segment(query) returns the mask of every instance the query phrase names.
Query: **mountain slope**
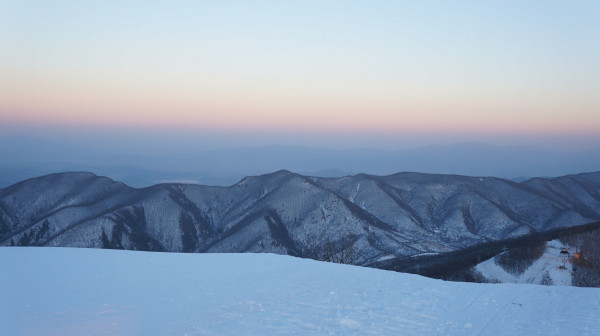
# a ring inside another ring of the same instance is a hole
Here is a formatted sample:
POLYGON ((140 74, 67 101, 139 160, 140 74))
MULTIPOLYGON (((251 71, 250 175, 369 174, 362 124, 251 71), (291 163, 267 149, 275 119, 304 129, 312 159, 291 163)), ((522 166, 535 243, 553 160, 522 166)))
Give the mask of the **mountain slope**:
POLYGON ((231 187, 216 187, 180 184, 161 184, 141 189, 136 189, 90 173, 60 173, 27 180, 0 191, 0 245, 69 246, 181 252, 269 252, 309 257, 325 260, 334 259, 340 252, 349 255, 352 263, 367 265, 382 259, 399 258, 429 252, 448 252, 485 242, 516 237, 531 233, 584 224, 600 220, 600 173, 579 174, 550 179, 537 178, 520 183, 495 178, 403 173, 387 176, 358 175, 340 178, 324 178, 308 177, 282 170, 271 174, 245 178, 231 187))

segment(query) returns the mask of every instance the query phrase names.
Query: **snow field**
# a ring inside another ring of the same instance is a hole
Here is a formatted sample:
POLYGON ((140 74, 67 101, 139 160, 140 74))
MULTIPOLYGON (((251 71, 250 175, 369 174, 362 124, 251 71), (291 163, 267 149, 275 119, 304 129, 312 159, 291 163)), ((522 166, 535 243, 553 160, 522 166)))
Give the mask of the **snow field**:
POLYGON ((345 265, 333 264, 270 254, 184 254, 60 248, 5 248, 0 248, 0 264, 3 274, 0 278, 0 335, 382 335, 599 335, 600 331, 597 315, 600 310, 600 290, 587 288, 507 284, 480 284, 445 282, 413 275, 345 265))

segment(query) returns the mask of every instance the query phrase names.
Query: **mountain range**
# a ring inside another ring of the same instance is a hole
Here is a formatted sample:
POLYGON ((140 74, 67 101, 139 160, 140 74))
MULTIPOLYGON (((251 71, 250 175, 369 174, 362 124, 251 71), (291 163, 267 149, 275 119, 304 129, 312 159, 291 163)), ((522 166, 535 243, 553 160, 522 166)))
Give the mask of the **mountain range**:
POLYGON ((310 177, 283 170, 269 174, 247 177, 228 188, 190 184, 165 183, 143 188, 132 188, 120 182, 85 172, 58 173, 29 179, 0 190, 0 245, 82 247, 181 252, 269 252, 324 260, 347 259, 338 261, 362 265, 370 265, 387 260, 457 251, 480 244, 600 221, 600 172, 571 175, 554 178, 532 178, 520 183, 493 177, 475 177, 413 173, 400 173, 387 176, 359 175, 337 178, 310 177))

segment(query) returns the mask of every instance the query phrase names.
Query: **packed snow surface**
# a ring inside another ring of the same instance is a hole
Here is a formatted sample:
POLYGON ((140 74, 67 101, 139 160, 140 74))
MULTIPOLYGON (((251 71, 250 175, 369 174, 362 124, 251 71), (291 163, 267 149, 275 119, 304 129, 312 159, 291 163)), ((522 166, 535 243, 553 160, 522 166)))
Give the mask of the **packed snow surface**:
POLYGON ((542 284, 545 276, 550 283, 554 285, 567 286, 572 286, 572 279, 573 267, 566 257, 561 256, 561 251, 568 252, 569 257, 576 252, 575 248, 571 247, 560 242, 560 240, 553 240, 546 243, 544 254, 530 265, 521 275, 512 275, 495 262, 494 258, 489 259, 479 264, 475 268, 488 280, 506 283, 517 283, 542 284))
POLYGON ((268 254, 184 254, 60 248, 34 248, 0 247, 0 335, 382 335, 599 335, 600 289, 512 284, 480 284, 445 282, 419 276, 268 254))

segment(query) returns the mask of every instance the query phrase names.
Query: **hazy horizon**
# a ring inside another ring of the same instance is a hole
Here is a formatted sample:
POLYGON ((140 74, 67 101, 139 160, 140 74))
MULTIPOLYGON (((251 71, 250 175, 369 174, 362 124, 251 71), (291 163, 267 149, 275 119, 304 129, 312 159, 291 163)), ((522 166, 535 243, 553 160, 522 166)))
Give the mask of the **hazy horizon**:
POLYGON ((362 173, 374 175, 388 175, 407 171, 437 174, 454 174, 474 176, 490 176, 521 180, 525 177, 551 177, 584 172, 600 171, 600 148, 576 150, 553 150, 521 145, 493 145, 481 142, 467 142, 400 149, 370 148, 329 148, 325 142, 321 147, 283 144, 256 146, 247 143, 243 146, 218 148, 214 142, 208 146, 198 146, 201 140, 189 138, 171 138, 165 143, 155 136, 149 138, 137 137, 97 140, 81 139, 63 134, 61 138, 53 138, 18 136, 0 138, 0 189, 24 179, 52 173, 68 171, 88 171, 120 181, 135 187, 142 187, 165 182, 193 183, 225 186, 234 184, 245 176, 266 174, 283 169, 306 175, 328 177, 338 177, 362 173))

